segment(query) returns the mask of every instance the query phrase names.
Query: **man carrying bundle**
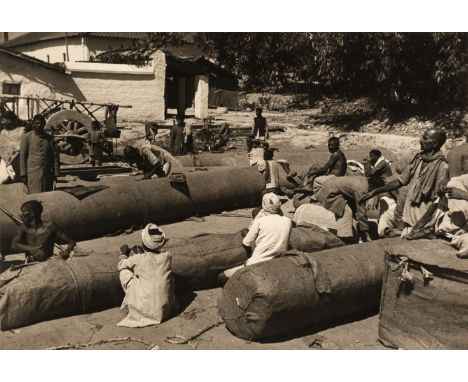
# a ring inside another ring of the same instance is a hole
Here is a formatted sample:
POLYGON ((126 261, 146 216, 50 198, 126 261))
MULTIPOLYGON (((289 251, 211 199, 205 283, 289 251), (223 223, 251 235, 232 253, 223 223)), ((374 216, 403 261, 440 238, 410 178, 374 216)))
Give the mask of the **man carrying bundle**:
POLYGON ((434 230, 436 215, 435 213, 438 207, 449 178, 449 167, 444 155, 440 150, 446 141, 446 134, 444 130, 435 128, 425 131, 420 141, 421 151, 415 156, 406 169, 397 179, 385 185, 367 193, 361 197, 359 204, 363 204, 368 200, 375 196, 385 192, 396 190, 403 186, 408 186, 408 195, 405 201, 402 217, 405 227, 401 236, 410 239, 415 239, 427 236, 434 230))
POLYGON ((262 203, 262 214, 257 215, 243 240, 243 245, 249 258, 243 265, 229 269, 222 273, 218 277, 218 281, 223 284, 238 270, 245 266, 255 264, 275 258, 281 252, 287 250, 289 241, 289 237, 292 227, 292 223, 290 219, 282 215, 281 206, 281 202, 278 196, 273 193, 268 193, 263 196, 262 203), (251 248, 255 242, 255 250, 251 248))

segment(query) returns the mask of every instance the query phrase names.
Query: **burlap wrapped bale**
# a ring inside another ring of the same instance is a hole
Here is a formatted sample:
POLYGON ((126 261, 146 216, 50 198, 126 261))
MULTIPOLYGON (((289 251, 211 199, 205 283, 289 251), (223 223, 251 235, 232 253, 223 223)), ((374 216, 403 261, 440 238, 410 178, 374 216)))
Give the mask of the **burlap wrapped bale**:
POLYGON ((338 247, 345 246, 344 242, 332 233, 316 225, 308 223, 302 223, 292 229, 289 239, 289 249, 307 252, 315 252, 338 247))
POLYGON ((340 319, 353 314, 367 311, 378 306, 384 272, 384 256, 386 247, 395 245, 405 247, 415 245, 413 243, 394 238, 321 251, 313 254, 294 252, 288 252, 282 257, 247 267, 240 270, 227 282, 218 299, 218 310, 228 329, 235 335, 244 339, 253 340, 292 333, 313 325, 340 319))
MULTIPOLYGON (((89 312, 94 310, 120 306, 123 296, 117 269, 117 265, 119 253, 108 253, 73 257, 66 261, 54 259, 41 263, 31 264, 16 270, 8 270, 0 275, 0 330, 6 330, 62 316, 89 312)), ((225 270, 244 263, 248 259, 242 244, 242 237, 240 233, 232 234, 217 234, 200 236, 165 247, 172 255, 172 272, 175 276, 177 290, 197 290, 215 287, 217 275, 225 270)), ((312 226, 294 228, 291 237, 291 247, 304 250, 317 250, 332 246, 344 245, 341 241, 328 232, 312 226)))
MULTIPOLYGON (((41 201, 44 207, 44 220, 52 221, 76 241, 86 240, 112 233, 125 228, 155 222, 159 224, 195 215, 258 205, 261 191, 265 188, 265 180, 254 168, 231 168, 226 170, 189 173, 186 174, 186 185, 178 187, 172 186, 169 178, 152 179, 135 182, 121 182, 80 200, 66 192, 56 191, 27 195, 0 191, 2 199, 1 204, 17 215, 22 204, 28 200, 35 199, 41 201)), ((17 230, 16 223, 4 214, 0 212, 0 253, 5 254, 11 253, 11 242, 17 230)))
POLYGON ((417 350, 422 349, 468 349, 468 261, 456 258, 456 251, 445 242, 430 240, 418 240, 413 247, 388 249, 386 256, 385 274, 380 308, 379 337, 384 343, 394 347, 417 350), (424 280, 422 268, 432 273, 431 279, 424 280), (405 267, 411 275, 404 274, 405 267), (409 260, 401 262, 405 257, 409 260))
POLYGON ((242 244, 242 237, 240 232, 231 234, 213 234, 201 236, 186 240, 182 243, 174 246, 167 246, 166 248, 172 255, 172 270, 175 277, 176 290, 198 290, 205 289, 216 286, 217 275, 221 272, 232 267, 242 264, 248 259, 242 244))
MULTIPOLYGON (((173 272, 176 278, 176 289, 181 290, 197 290, 215 287, 218 274, 230 268, 243 264, 248 259, 242 244, 242 237, 240 233, 231 234, 214 234, 201 236, 186 240, 181 244, 166 247, 173 257, 172 264, 173 272)), ((296 250, 312 252, 343 246, 343 242, 331 233, 312 224, 293 227, 289 240, 289 247, 296 250)))
POLYGON ((52 259, 42 263, 34 263, 15 270, 8 270, 0 274, 0 330, 7 330, 66 315, 90 312, 97 309, 117 306, 121 304, 123 297, 123 292, 120 285, 116 254, 100 254, 80 257, 74 257, 66 261, 56 259, 52 259))

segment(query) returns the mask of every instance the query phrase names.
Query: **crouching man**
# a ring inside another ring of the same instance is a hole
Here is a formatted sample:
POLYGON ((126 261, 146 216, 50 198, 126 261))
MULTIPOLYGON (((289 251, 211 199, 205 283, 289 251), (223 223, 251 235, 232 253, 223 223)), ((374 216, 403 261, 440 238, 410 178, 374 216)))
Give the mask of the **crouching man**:
POLYGON ((219 275, 218 280, 220 284, 224 284, 235 272, 245 266, 263 262, 274 258, 280 253, 288 249, 289 238, 292 227, 292 221, 283 215, 281 209, 281 202, 278 196, 273 193, 268 193, 263 196, 262 203, 262 216, 257 216, 254 220, 243 240, 243 245, 249 258, 243 265, 229 269, 219 275), (251 248, 255 243, 255 249, 251 248))
POLYGON ((25 263, 38 261, 40 262, 45 261, 53 256, 54 244, 57 238, 68 243, 68 246, 64 252, 60 253, 60 257, 64 259, 68 258, 76 243, 57 227, 54 223, 42 220, 43 205, 37 200, 29 200, 21 205, 21 218, 23 222, 18 228, 17 232, 12 241, 11 247, 14 251, 25 252, 26 258, 25 263))
POLYGON ((171 256, 169 252, 160 252, 166 240, 164 232, 154 224, 148 224, 142 232, 142 247, 135 246, 131 251, 127 245, 121 248, 122 254, 119 258, 118 267, 120 279, 125 295, 121 309, 128 307, 128 315, 116 325, 128 327, 143 327, 158 324, 169 317, 173 309, 175 301, 174 283, 171 273, 171 256))

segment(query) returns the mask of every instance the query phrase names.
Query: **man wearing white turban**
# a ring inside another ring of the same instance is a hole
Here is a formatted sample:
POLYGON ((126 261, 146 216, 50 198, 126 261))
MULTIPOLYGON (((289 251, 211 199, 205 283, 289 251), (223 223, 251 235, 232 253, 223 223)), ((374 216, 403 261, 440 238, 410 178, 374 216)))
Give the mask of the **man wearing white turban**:
POLYGON ((289 236, 292 228, 292 223, 290 219, 282 215, 281 208, 281 202, 278 196, 273 193, 268 193, 263 196, 262 203, 262 216, 255 218, 246 235, 243 240, 243 245, 247 252, 249 258, 243 265, 229 269, 219 275, 218 280, 222 283, 232 276, 236 271, 244 266, 255 264, 275 258, 279 253, 288 249, 289 236), (252 247, 255 242, 255 247, 252 251, 252 247))
POLYGON ((141 327, 159 324, 170 315, 175 303, 174 284, 171 273, 171 256, 169 252, 159 252, 167 240, 164 233, 157 225, 149 223, 143 230, 141 236, 143 248, 134 247, 131 252, 127 245, 121 248, 122 254, 119 258, 118 268, 120 272, 120 281, 126 294, 121 308, 128 307, 128 315, 116 325, 130 327, 141 327), (132 251, 136 253, 132 255, 132 251))

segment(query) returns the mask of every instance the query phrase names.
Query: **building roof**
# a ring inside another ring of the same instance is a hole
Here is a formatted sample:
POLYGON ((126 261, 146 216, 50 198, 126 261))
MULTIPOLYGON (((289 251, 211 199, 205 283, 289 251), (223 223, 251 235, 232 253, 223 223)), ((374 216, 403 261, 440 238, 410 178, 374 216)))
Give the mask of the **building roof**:
POLYGON ((175 73, 182 73, 203 74, 207 74, 216 76, 216 74, 223 74, 230 77, 237 78, 237 76, 231 72, 225 69, 220 66, 213 63, 209 60, 203 56, 195 57, 182 57, 171 55, 166 53, 166 58, 168 69, 168 74, 175 73))
POLYGON ((0 46, 0 53, 3 53, 14 57, 19 59, 28 61, 32 63, 36 64, 55 70, 65 73, 65 68, 61 65, 48 63, 44 61, 28 55, 13 51, 9 49, 7 49, 2 46, 0 46))
POLYGON ((65 37, 86 36, 127 39, 143 39, 147 37, 147 32, 29 32, 12 39, 2 44, 2 47, 11 48, 32 44, 39 42, 60 39, 64 39, 65 37))

